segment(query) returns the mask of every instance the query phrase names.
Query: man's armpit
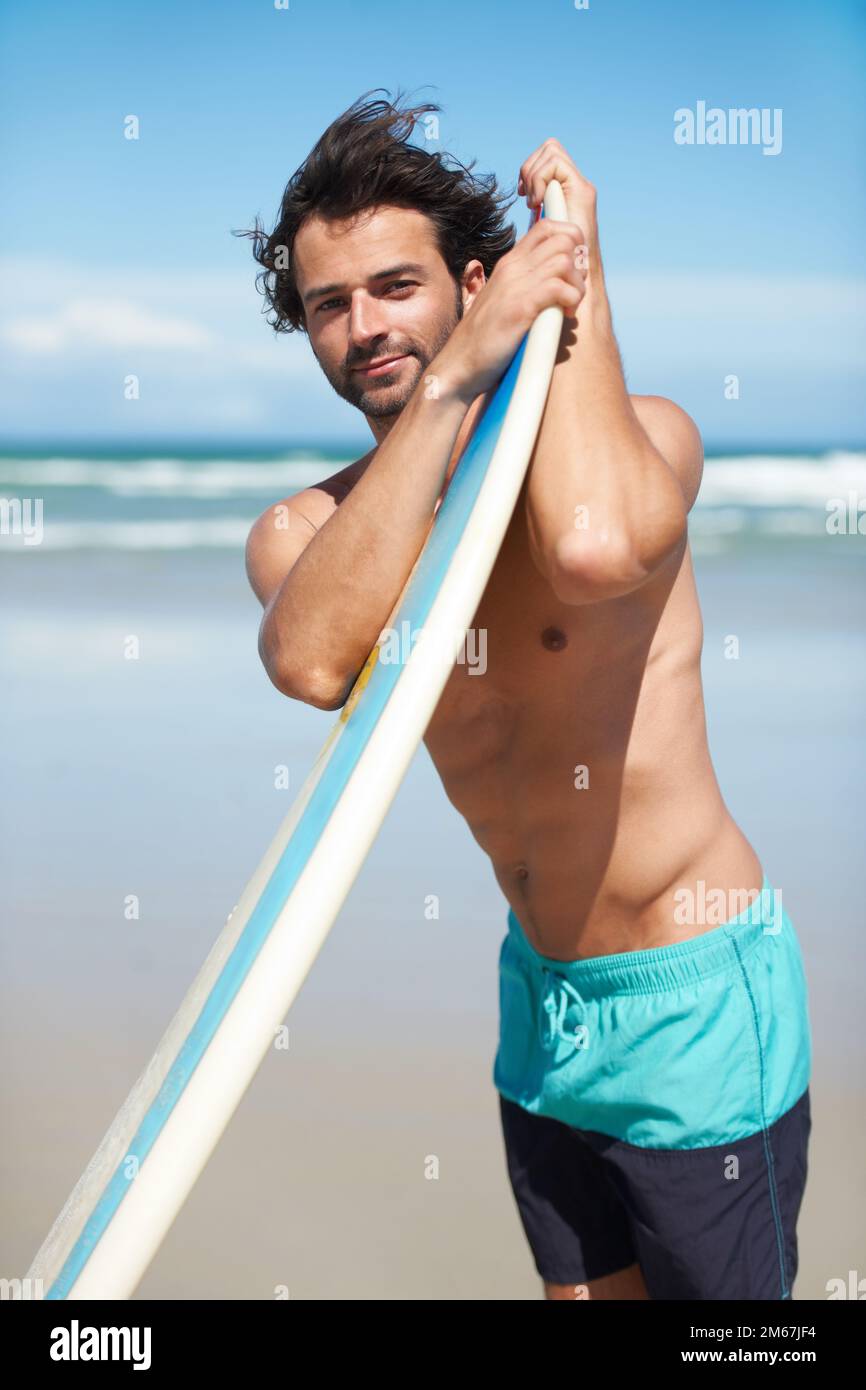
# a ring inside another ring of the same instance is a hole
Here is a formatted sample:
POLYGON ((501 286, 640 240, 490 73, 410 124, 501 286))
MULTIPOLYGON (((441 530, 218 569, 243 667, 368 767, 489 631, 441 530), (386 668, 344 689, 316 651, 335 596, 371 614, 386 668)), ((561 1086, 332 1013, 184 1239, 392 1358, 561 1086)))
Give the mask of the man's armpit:
POLYGON ((300 507, 293 508, 293 514, 297 514, 302 520, 307 522, 313 533, 315 533, 320 529, 306 514, 300 507))

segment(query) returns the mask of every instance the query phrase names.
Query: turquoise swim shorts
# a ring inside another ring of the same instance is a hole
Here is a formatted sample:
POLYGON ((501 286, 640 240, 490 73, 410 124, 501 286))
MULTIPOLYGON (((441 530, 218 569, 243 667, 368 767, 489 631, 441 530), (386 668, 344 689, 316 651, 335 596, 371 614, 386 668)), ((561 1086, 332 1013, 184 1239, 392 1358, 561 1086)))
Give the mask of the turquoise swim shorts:
POLYGON ((667 946, 565 962, 542 956, 529 942, 512 909, 500 954, 500 1035, 492 1078, 499 1094, 511 1181, 539 1272, 551 1282, 570 1283, 608 1275, 639 1259, 653 1297, 788 1298, 796 1267, 796 1219, 805 1180, 812 1050, 806 984, 799 943, 787 912, 766 878, 752 905, 717 928, 667 946))

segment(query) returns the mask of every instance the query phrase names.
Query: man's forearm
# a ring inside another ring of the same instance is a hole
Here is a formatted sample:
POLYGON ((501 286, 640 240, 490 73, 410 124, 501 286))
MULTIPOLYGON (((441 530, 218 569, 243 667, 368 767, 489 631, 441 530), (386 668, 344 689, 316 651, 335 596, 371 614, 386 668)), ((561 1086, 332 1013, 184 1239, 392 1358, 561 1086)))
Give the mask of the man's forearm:
POLYGON ((328 708, 341 704, 386 622, 427 537, 455 443, 468 407, 439 375, 439 396, 427 399, 422 381, 355 486, 322 528, 310 540, 265 611, 260 636, 260 651, 268 672, 280 688, 328 708))
POLYGON ((557 363, 532 462, 526 494, 527 518, 536 561, 565 601, 578 603, 616 595, 636 586, 675 548, 685 529, 687 512, 681 487, 672 469, 647 435, 635 413, 626 386, 600 271, 590 270, 595 282, 580 305, 576 331, 573 320, 567 321, 563 336, 565 359, 557 363))

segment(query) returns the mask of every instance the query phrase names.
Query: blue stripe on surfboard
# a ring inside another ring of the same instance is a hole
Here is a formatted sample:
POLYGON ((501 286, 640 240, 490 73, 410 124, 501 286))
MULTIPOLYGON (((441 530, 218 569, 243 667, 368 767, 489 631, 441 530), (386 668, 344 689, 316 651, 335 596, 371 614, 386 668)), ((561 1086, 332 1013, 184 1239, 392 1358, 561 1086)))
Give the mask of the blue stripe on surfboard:
MULTIPOLYGON (((99 1199, 57 1277, 46 1294, 47 1299, 64 1299, 70 1292, 135 1178, 126 1178, 123 1168, 134 1155, 140 1168, 224 1018, 317 843, 405 667, 399 662, 375 662, 361 696, 344 725, 326 766, 292 834, 198 1016, 124 1156, 99 1199)), ((402 621, 409 621, 411 634, 423 625, 440 589, 483 482, 513 392, 526 344, 525 337, 499 386, 487 406, 448 485, 428 539, 392 625, 399 633, 402 621)))

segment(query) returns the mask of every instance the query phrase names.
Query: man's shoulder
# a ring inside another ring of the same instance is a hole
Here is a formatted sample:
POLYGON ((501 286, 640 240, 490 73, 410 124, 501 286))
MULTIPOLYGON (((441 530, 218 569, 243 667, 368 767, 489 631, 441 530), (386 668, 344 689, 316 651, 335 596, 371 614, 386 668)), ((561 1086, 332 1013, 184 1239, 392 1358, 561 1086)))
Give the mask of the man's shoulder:
POLYGON ((270 505, 255 522, 250 533, 250 538, 254 540, 262 534, 269 534, 273 527, 274 518, 277 513, 290 513, 308 519, 313 529, 319 529, 350 492, 362 474, 374 451, 346 465, 333 474, 293 493, 270 505))
POLYGON ((703 445, 700 432, 694 420, 675 402, 667 398, 654 395, 630 395, 630 402, 645 432, 677 477, 683 490, 687 509, 691 509, 699 490, 703 468, 703 445))
POLYGON ((262 601, 272 592, 276 576, 282 578, 286 570, 335 511, 352 489, 372 456, 371 452, 343 467, 335 473, 268 506, 252 525, 246 541, 246 568, 251 585, 262 601))

